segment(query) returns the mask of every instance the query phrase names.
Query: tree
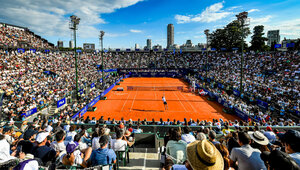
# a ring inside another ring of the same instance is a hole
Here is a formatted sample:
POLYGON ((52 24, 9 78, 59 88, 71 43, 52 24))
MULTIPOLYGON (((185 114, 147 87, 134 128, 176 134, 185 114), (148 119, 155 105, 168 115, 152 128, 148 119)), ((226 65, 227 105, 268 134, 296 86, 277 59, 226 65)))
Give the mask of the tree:
MULTIPOLYGON (((230 50, 233 48, 237 48, 241 49, 242 37, 242 33, 241 24, 236 20, 234 21, 233 21, 227 25, 222 29, 218 29, 213 32, 212 33, 210 36, 211 47, 215 48, 218 50, 220 50, 222 48, 227 48, 225 49, 230 50)), ((243 32, 244 30, 243 36, 244 34, 244 39, 250 34, 250 30, 248 27, 244 27, 243 32)), ((247 47, 247 45, 244 40, 244 46, 246 49, 247 47)))
POLYGON ((264 33, 263 34, 264 28, 264 26, 262 25, 258 25, 253 28, 253 36, 251 37, 252 39, 250 43, 251 43, 251 50, 258 51, 265 51, 266 49, 265 41, 269 40, 265 37, 263 37, 264 33))
POLYGON ((216 30, 210 34, 210 46, 217 49, 218 50, 220 50, 222 48, 226 48, 227 46, 226 41, 227 43, 226 37, 226 33, 225 29, 218 29, 216 30))

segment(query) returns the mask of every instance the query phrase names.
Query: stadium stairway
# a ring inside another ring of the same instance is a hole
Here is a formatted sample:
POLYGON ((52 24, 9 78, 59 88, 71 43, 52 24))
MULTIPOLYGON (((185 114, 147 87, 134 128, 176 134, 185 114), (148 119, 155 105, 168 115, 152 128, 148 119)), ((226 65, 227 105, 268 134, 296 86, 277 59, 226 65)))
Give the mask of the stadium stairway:
POLYGON ((56 113, 57 107, 57 106, 52 104, 51 106, 50 104, 49 115, 52 115, 56 113))
MULTIPOLYGON (((128 164, 125 166, 120 166, 120 170, 127 170, 131 169, 138 170, 159 170, 160 168, 160 154, 151 152, 149 152, 147 147, 142 149, 140 147, 137 151, 136 149, 135 152, 129 152, 129 156, 130 160, 128 164)), ((149 150, 151 151, 151 149, 149 150)))

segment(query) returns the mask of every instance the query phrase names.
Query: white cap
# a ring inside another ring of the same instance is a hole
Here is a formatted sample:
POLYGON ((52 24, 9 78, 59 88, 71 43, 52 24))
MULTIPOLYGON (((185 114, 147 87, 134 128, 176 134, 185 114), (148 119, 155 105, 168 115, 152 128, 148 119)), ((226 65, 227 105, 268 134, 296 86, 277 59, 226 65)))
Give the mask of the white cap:
POLYGON ((49 137, 49 132, 40 132, 42 133, 38 133, 36 137, 36 141, 39 143, 41 143, 45 140, 48 135, 49 137))

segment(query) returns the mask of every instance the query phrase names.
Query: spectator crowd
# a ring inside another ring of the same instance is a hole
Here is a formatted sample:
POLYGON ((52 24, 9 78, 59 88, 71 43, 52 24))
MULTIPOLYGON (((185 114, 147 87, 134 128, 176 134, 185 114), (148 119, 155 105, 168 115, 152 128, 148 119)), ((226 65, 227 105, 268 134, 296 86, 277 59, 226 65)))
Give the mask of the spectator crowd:
MULTIPOLYGON (((239 90, 240 84, 240 55, 236 53, 210 53, 207 57, 206 53, 134 53, 117 52, 104 54, 104 68, 175 68, 196 69, 196 74, 187 76, 190 80, 195 81, 205 88, 229 102, 229 108, 236 107, 259 121, 233 121, 213 120, 212 122, 203 120, 167 120, 153 121, 141 120, 133 121, 102 119, 79 118, 71 119, 72 115, 77 112, 121 77, 116 74, 106 73, 102 74, 98 66, 101 61, 101 55, 94 53, 80 53, 78 57, 78 80, 79 88, 85 90, 78 100, 70 103, 56 115, 50 119, 38 117, 32 122, 25 121, 20 115, 34 108, 42 109, 49 106, 67 96, 72 96, 76 88, 75 75, 74 53, 49 52, 47 53, 27 51, 22 53, 12 50, 2 49, 0 53, 0 90, 2 106, 1 110, 9 122, 1 122, 0 129, 0 167, 14 167, 18 169, 37 169, 42 166, 46 166, 52 169, 56 167, 78 166, 83 168, 117 163, 117 151, 124 151, 134 144, 134 134, 143 132, 140 126, 147 125, 179 125, 169 129, 164 137, 165 151, 161 154, 166 155, 163 164, 165 169, 239 169, 243 170, 270 169, 299 169, 300 159, 300 133, 296 130, 286 130, 279 132, 276 126, 299 126, 299 119, 295 119, 299 110, 300 97, 299 88, 299 52, 245 53, 243 90, 238 96, 233 94, 233 90, 239 90), (261 109, 256 104, 256 98, 268 102, 268 109, 261 109), (99 84, 103 75, 105 77, 103 86, 92 89, 89 88, 92 83, 99 84), (14 120, 22 120, 21 126, 15 126, 14 120), (91 128, 84 127, 86 123, 95 125, 91 128), (266 130, 262 130, 257 126, 267 126, 266 130), (197 126, 197 130, 191 131, 192 126, 197 126), (218 83, 224 86, 219 87, 218 83)), ((0 30, 0 46, 17 47, 25 43, 28 47, 37 48, 48 48, 49 44, 29 31, 1 25, 0 30)))
POLYGON ((47 49, 48 48, 52 48, 52 46, 44 39, 30 31, 26 28, 22 28, 17 26, 8 25, 3 23, 1 24, 0 22, 0 46, 12 48, 28 47, 33 48, 43 48, 47 49))
MULTIPOLYGON (((278 116, 287 120, 291 117, 284 113, 290 113, 294 115, 299 114, 299 53, 294 52, 263 53, 259 54, 249 53, 245 54, 243 90, 239 96, 233 95, 233 90, 239 90, 240 68, 240 55, 233 53, 210 53, 208 59, 208 64, 206 67, 206 54, 198 53, 168 54, 170 53, 104 53, 104 68, 192 68, 198 70, 197 73, 189 78, 193 80, 228 102, 231 108, 236 107, 259 120, 268 120, 273 113, 278 113, 278 116), (256 98, 266 102, 269 106, 267 110, 261 109, 256 105, 256 98), (220 82, 224 87, 218 88, 220 82), (206 81, 209 77, 210 82, 206 81)), ((71 94, 75 89, 75 69, 74 58, 72 53, 51 52, 46 54, 39 52, 33 53, 28 51, 24 53, 19 53, 15 51, 8 52, 0 50, 0 79, 1 91, 5 93, 4 97, 6 102, 3 105, 3 111, 10 117, 15 117, 33 108, 37 107, 41 109, 62 98, 71 94)), ((79 78, 79 88, 82 89, 89 86, 93 83, 99 83, 102 76, 101 72, 98 67, 101 62, 101 55, 93 53, 84 53, 79 56, 78 72, 79 78)), ((80 101, 69 105, 68 112, 80 110, 85 102, 85 104, 100 94, 100 90, 95 90, 87 93, 80 101)), ((109 87, 117 79, 106 72, 104 77, 108 76, 103 90, 109 87)))
POLYGON ((296 130, 279 130, 274 126, 266 126, 265 130, 257 126, 247 126, 246 122, 215 120, 213 122, 201 121, 197 123, 192 120, 173 123, 169 120, 165 121, 155 121, 139 120, 135 121, 123 119, 119 121, 101 118, 98 120, 86 118, 77 123, 70 122, 60 118, 36 118, 32 123, 24 122, 18 127, 11 121, 7 123, 1 123, 0 134, 0 168, 16 167, 15 169, 21 168, 34 170, 40 167, 47 167, 51 169, 76 167, 81 168, 110 165, 110 169, 116 165, 117 161, 122 161, 129 147, 133 146, 135 142, 135 135, 143 132, 144 125, 155 125, 159 126, 172 125, 181 125, 170 127, 164 137, 164 147, 161 160, 163 169, 189 169, 187 170, 214 169, 223 170, 232 169, 250 170, 257 169, 270 169, 281 170, 285 169, 298 170, 300 163, 300 132, 296 130), (86 126, 88 122, 94 126, 86 126), (193 128, 196 124, 198 128, 193 128))

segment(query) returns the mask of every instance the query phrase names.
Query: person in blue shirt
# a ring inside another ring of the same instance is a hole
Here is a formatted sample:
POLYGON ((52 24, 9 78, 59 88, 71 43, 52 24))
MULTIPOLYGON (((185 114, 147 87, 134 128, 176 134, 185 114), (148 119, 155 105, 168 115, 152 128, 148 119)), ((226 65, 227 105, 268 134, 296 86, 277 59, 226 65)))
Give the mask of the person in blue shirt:
POLYGON ((209 139, 209 141, 215 145, 218 144, 220 144, 220 142, 216 140, 216 132, 214 130, 210 130, 208 135, 209 139))
MULTIPOLYGON (((100 146, 100 148, 96 150, 93 150, 91 155, 90 158, 89 163, 90 161, 91 166, 104 165, 113 164, 111 163, 116 163, 116 155, 113 149, 108 149, 109 138, 107 135, 103 135, 99 140, 100 146)), ((112 168, 111 166, 110 169, 112 168)))

